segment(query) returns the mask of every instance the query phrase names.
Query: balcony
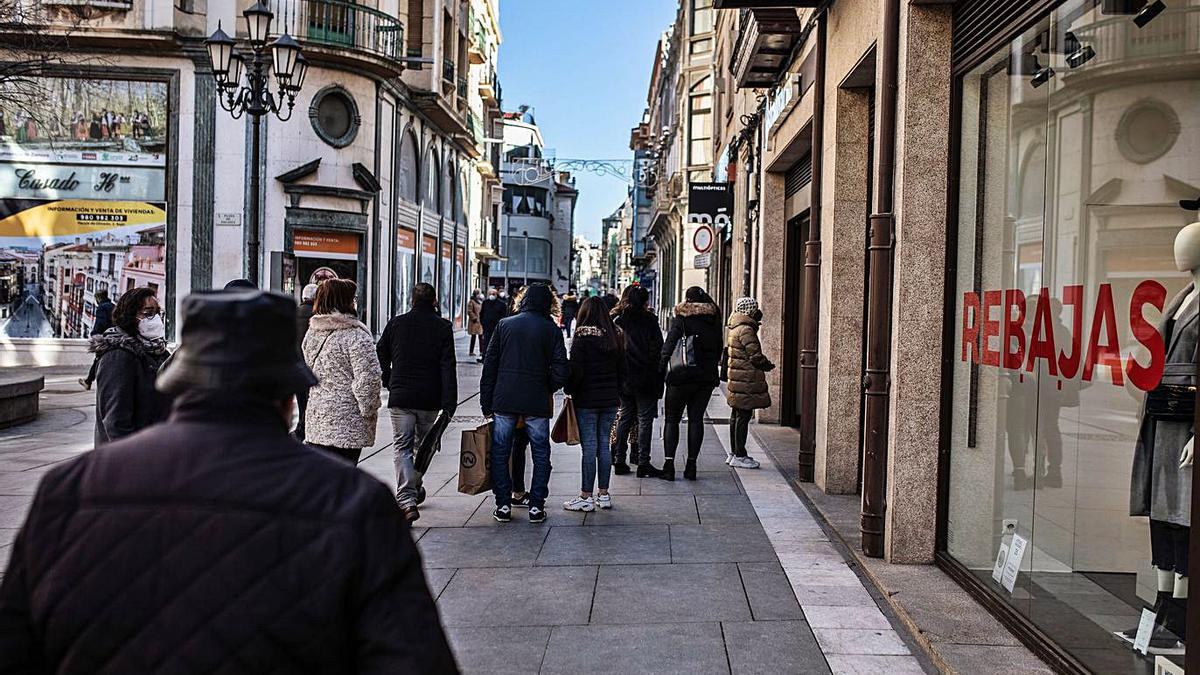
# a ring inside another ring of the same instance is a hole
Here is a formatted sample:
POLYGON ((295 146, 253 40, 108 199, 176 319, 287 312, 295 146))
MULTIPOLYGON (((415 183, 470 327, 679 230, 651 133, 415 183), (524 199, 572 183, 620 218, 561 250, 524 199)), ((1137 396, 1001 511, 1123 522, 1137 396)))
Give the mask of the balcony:
POLYGON ((481 65, 487 62, 490 42, 483 23, 477 15, 472 10, 470 14, 469 24, 470 28, 470 36, 468 48, 468 58, 470 63, 474 65, 481 65))
POLYGON ((803 33, 804 27, 796 10, 788 8, 774 9, 755 8, 740 10, 739 31, 730 64, 737 88, 765 88, 774 86, 779 75, 787 66, 793 48, 803 33))
POLYGON ((371 7, 341 0, 269 0, 269 4, 275 15, 274 31, 288 33, 309 47, 330 48, 332 56, 344 51, 357 52, 383 59, 392 70, 401 70, 405 53, 403 27, 398 19, 371 7))
POLYGON ((484 102, 498 104, 496 77, 496 72, 494 68, 488 68, 482 75, 479 81, 478 86, 479 93, 484 102))
POLYGON ((1096 56, 1070 75, 1086 76, 1093 69, 1105 66, 1141 66, 1140 61, 1147 59, 1182 57, 1193 59, 1200 50, 1200 6, 1170 7, 1159 17, 1143 28, 1138 28, 1125 16, 1102 17, 1097 21, 1074 28, 1073 32, 1081 42, 1094 48, 1096 56))
POLYGON ((449 83, 454 83, 457 75, 457 70, 455 61, 444 57, 443 62, 442 76, 445 81, 449 83))

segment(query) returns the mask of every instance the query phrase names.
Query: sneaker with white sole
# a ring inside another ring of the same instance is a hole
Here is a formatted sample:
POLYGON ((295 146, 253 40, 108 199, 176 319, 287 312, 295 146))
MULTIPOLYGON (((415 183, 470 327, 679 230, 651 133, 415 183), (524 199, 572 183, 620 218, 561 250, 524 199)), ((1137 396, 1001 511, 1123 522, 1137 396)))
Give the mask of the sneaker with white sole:
POLYGON ((568 511, 585 512, 591 512, 595 510, 595 503, 591 497, 577 497, 564 503, 563 508, 568 511))
POLYGON ((760 463, 749 456, 743 457, 735 457, 730 461, 730 466, 735 468, 756 469, 760 467, 760 463))
POLYGON ((537 506, 531 506, 529 510, 529 522, 536 524, 545 522, 547 516, 544 508, 537 506))
POLYGON ((507 505, 502 506, 497 506, 493 512, 493 518, 498 522, 503 523, 507 523, 511 521, 511 507, 507 505))
POLYGON ((597 508, 604 510, 612 509, 612 500, 611 495, 607 494, 596 496, 594 501, 597 508))
POLYGON ((727 452, 724 462, 727 465, 731 465, 732 461, 736 458, 732 453, 727 452))

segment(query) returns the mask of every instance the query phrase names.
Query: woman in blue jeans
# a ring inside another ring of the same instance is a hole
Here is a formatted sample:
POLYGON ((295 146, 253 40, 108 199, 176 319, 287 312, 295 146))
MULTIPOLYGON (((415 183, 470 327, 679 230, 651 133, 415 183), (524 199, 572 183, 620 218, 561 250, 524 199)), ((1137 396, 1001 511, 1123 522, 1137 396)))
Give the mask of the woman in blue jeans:
POLYGON ((614 325, 603 300, 591 296, 583 302, 578 314, 570 352, 570 376, 564 391, 572 397, 579 427, 582 449, 582 483, 579 496, 564 503, 565 510, 592 512, 595 508, 608 509, 612 507, 612 499, 608 492, 612 461, 609 438, 616 415, 624 372, 623 338, 614 325))

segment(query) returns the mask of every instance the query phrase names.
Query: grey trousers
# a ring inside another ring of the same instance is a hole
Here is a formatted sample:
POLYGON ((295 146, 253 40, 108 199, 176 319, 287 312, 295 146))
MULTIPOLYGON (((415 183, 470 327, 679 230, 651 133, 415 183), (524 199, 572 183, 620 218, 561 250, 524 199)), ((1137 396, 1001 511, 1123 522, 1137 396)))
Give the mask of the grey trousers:
POLYGON ((416 410, 396 408, 389 408, 393 430, 394 446, 394 461, 397 477, 397 502, 402 506, 416 505, 419 489, 422 483, 422 477, 416 470, 414 464, 414 453, 420 440, 432 428, 439 410, 416 410))

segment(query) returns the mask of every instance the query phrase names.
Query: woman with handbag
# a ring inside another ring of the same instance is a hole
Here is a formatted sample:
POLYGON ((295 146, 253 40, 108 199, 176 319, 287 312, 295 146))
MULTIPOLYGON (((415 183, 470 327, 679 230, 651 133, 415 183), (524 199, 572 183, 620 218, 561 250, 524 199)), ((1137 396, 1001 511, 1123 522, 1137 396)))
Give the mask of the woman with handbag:
POLYGON ((723 347, 722 315, 720 309, 709 295, 700 287, 694 286, 686 289, 684 302, 676 306, 673 318, 661 352, 660 370, 666 373, 665 419, 664 430, 664 465, 660 477, 666 480, 674 480, 674 459, 679 440, 679 428, 685 409, 688 417, 688 452, 684 475, 685 479, 696 480, 696 462, 703 439, 705 413, 713 391, 719 383, 718 369, 723 347))
POLYGON ((314 302, 314 313, 301 347, 305 361, 320 382, 310 390, 306 411, 305 442, 311 446, 325 451, 357 464, 362 448, 374 444, 381 394, 382 371, 372 333, 355 317, 356 283, 350 280, 330 279, 319 285, 314 302))
POLYGON ((570 354, 570 376, 564 391, 569 395, 576 417, 582 451, 582 482, 579 496, 564 503, 564 510, 590 512, 596 508, 611 509, 612 499, 608 492, 612 461, 609 437, 616 415, 624 372, 623 336, 613 323, 602 299, 593 297, 585 299, 577 316, 570 354), (593 487, 598 490, 593 500, 593 487))
POLYGON ((754 297, 744 297, 736 301, 734 310, 727 322, 727 400, 732 409, 730 424, 730 453, 725 462, 735 468, 759 468, 759 463, 747 454, 746 448, 749 423, 755 409, 767 408, 772 404, 765 374, 776 367, 763 353, 758 333, 763 314, 754 297))

